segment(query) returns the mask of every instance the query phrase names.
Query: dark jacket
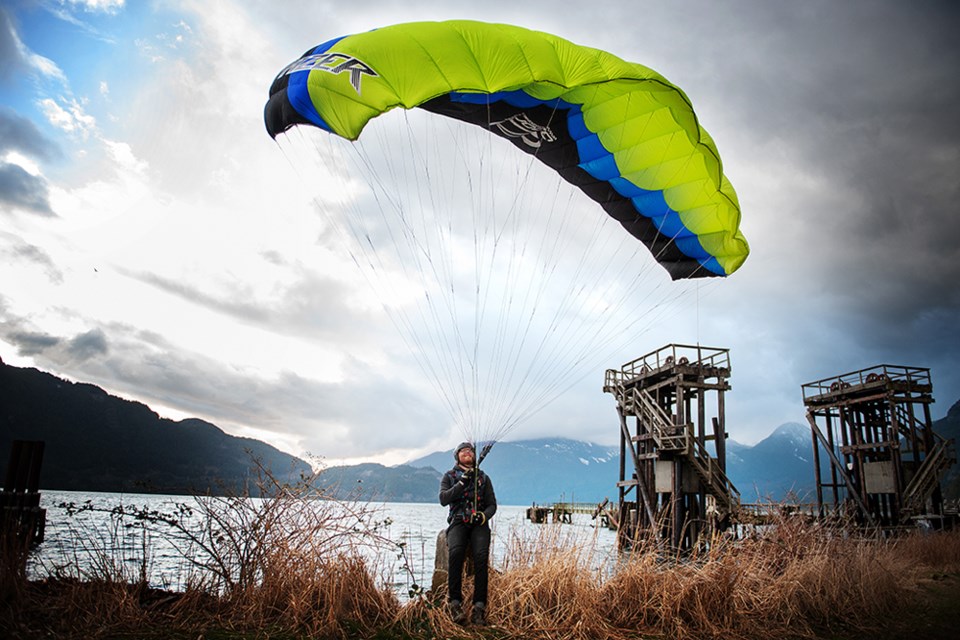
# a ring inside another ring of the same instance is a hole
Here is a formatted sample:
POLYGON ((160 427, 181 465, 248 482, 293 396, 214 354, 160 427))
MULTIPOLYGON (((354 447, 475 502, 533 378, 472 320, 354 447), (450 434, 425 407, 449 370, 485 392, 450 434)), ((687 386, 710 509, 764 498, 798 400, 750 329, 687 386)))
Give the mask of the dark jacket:
POLYGON ((441 505, 450 507, 447 522, 451 523, 464 521, 464 514, 468 519, 474 508, 474 495, 476 495, 476 510, 484 513, 487 521, 493 518, 497 510, 497 504, 492 481, 483 471, 478 469, 476 480, 467 486, 460 481, 464 472, 458 465, 444 474, 441 481, 439 499, 441 505))

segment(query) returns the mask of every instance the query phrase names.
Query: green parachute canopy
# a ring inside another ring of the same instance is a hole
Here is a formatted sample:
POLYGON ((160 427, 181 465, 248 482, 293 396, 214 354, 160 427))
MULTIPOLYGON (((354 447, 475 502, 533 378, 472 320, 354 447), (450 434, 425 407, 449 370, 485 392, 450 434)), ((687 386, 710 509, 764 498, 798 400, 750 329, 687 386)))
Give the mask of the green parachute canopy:
POLYGON ((723 174, 720 156, 711 137, 701 126, 685 93, 649 68, 596 49, 580 46, 558 37, 513 26, 464 21, 401 24, 330 40, 312 49, 282 70, 273 82, 265 112, 266 127, 272 138, 298 124, 311 125, 351 140, 358 139, 368 121, 395 107, 418 108, 482 126, 536 157, 597 202, 631 234, 643 242, 674 279, 729 275, 742 265, 750 249, 739 228, 740 210, 735 190, 723 174))

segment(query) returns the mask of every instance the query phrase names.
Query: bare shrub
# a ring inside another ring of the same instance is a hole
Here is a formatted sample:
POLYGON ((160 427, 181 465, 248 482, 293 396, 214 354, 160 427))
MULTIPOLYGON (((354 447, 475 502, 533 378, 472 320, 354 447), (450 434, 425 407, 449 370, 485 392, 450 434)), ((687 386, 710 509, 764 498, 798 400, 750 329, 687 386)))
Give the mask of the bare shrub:
POLYGON ((390 589, 377 585, 374 572, 378 551, 396 546, 379 533, 386 522, 376 520, 378 513, 371 505, 332 500, 315 489, 315 477, 304 477, 293 486, 281 482, 261 467, 259 486, 261 498, 245 496, 197 496, 164 512, 120 505, 106 510, 89 504, 65 506, 69 512, 107 511, 114 526, 106 539, 76 540, 76 547, 86 553, 83 571, 74 566, 53 568, 60 583, 59 611, 85 628, 143 625, 146 612, 138 595, 147 589, 148 535, 161 536, 173 545, 189 566, 184 592, 164 603, 164 624, 183 628, 212 625, 241 629, 272 628, 335 637, 380 626, 396 617, 400 602, 390 589), (143 554, 135 575, 130 574, 130 557, 116 557, 117 535, 126 535, 131 527, 143 532, 143 554), (98 588, 74 587, 73 582, 98 588))

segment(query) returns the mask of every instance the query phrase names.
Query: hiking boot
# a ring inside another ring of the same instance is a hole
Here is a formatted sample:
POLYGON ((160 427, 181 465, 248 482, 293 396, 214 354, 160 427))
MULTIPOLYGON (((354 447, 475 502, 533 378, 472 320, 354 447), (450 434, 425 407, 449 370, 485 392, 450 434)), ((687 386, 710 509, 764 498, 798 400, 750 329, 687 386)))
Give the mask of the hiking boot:
POLYGON ((478 602, 473 604, 471 616, 471 623, 475 625, 486 625, 486 607, 484 602, 478 602))
POLYGON ((454 623, 463 625, 466 621, 466 616, 463 610, 461 602, 455 600, 447 603, 447 611, 454 623))

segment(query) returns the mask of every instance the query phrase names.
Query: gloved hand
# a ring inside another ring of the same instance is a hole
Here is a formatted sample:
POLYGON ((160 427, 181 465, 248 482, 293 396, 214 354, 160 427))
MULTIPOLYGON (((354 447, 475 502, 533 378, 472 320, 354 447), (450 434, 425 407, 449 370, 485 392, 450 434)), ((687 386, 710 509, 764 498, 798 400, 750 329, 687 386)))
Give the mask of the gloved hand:
POLYGON ((487 519, 484 513, 480 511, 472 513, 471 520, 471 524, 476 525, 481 525, 485 524, 487 519))
POLYGON ((473 469, 469 469, 463 473, 459 481, 466 486, 472 484, 475 478, 475 472, 473 469))

